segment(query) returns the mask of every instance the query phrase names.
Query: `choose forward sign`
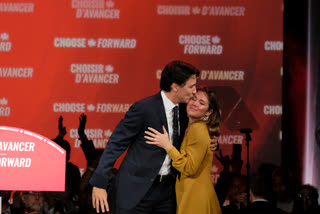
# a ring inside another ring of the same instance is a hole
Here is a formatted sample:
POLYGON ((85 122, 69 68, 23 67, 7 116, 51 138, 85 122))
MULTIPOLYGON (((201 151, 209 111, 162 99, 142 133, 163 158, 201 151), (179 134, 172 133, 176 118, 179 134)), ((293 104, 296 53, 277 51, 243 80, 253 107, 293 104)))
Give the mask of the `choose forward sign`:
POLYGON ((65 178, 66 156, 65 150, 50 140, 38 134, 23 129, 10 127, 0 126, 0 190, 22 190, 45 191, 65 191, 65 178))

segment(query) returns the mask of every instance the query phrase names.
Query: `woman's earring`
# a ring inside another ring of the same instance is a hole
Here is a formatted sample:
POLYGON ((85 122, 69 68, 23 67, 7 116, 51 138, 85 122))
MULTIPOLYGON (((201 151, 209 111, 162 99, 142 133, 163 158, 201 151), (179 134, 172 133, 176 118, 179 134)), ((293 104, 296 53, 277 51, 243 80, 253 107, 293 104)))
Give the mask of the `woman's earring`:
POLYGON ((205 121, 207 121, 209 119, 209 115, 204 115, 206 116, 202 119, 205 121))

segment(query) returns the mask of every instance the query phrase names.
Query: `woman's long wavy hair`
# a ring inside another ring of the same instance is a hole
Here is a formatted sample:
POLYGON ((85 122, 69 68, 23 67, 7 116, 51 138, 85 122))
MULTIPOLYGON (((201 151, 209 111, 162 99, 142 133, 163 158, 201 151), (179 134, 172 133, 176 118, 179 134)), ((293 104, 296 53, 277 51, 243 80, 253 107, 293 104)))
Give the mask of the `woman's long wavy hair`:
POLYGON ((213 111, 210 115, 207 121, 206 121, 210 136, 220 136, 220 128, 221 118, 219 106, 218 102, 217 97, 214 91, 210 90, 207 86, 199 86, 201 87, 196 90, 199 91, 205 92, 208 98, 209 102, 209 107, 208 111, 212 110, 213 111))

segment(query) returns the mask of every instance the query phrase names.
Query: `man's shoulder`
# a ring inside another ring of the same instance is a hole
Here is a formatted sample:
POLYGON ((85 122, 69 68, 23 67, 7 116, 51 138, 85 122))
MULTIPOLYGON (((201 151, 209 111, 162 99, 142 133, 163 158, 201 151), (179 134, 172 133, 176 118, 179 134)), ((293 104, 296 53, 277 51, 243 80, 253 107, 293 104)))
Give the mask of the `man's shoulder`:
POLYGON ((154 103, 156 101, 162 100, 161 95, 162 94, 159 93, 155 94, 151 96, 146 97, 134 103, 137 104, 147 104, 154 103))

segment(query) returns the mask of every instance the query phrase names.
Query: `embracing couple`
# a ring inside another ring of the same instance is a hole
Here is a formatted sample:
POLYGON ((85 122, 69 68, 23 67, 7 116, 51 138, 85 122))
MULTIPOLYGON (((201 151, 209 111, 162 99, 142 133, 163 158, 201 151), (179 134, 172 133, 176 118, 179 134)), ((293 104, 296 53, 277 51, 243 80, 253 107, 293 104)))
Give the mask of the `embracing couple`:
POLYGON ((180 61, 174 61, 165 66, 161 75, 160 85, 161 91, 155 95, 141 100, 133 104, 127 113, 114 130, 109 140, 95 172, 90 181, 93 186, 92 199, 93 207, 99 212, 109 211, 106 188, 111 175, 113 166, 118 157, 127 149, 127 153, 113 181, 111 197, 115 204, 114 214, 185 214, 190 213, 213 214, 221 214, 219 203, 211 180, 210 171, 212 164, 213 153, 210 149, 211 137, 219 135, 220 117, 219 109, 215 93, 204 87, 196 89, 196 84, 199 71, 193 65, 180 61))

